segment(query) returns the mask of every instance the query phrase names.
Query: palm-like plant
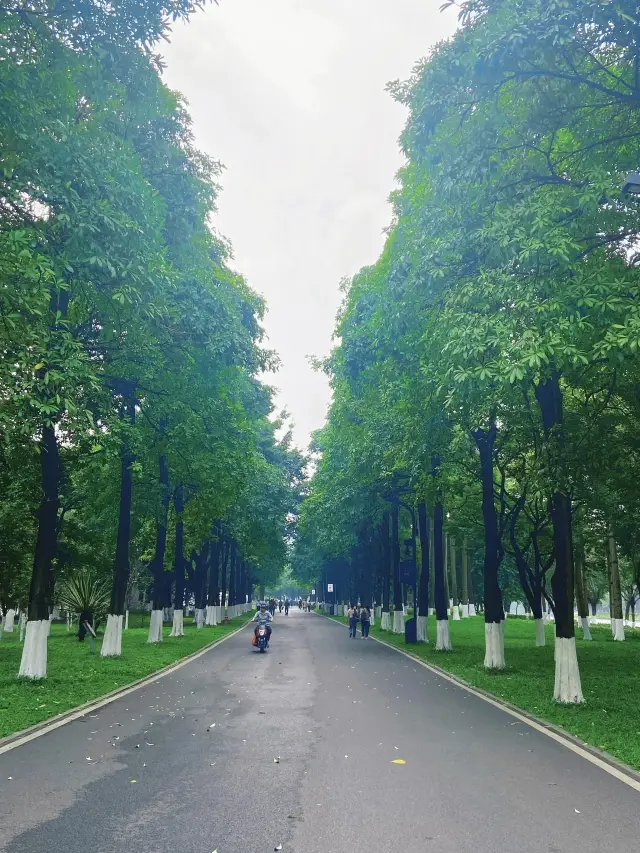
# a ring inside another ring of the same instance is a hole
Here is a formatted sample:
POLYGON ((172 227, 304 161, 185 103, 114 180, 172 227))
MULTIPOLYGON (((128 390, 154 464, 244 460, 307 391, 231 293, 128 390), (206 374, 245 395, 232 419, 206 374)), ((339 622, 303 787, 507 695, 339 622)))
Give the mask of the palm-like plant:
POLYGON ((78 614, 89 612, 93 615, 94 623, 102 621, 107 613, 110 602, 110 590, 108 585, 105 581, 98 579, 92 571, 81 571, 74 574, 63 582, 56 591, 58 602, 62 608, 71 613, 78 614))

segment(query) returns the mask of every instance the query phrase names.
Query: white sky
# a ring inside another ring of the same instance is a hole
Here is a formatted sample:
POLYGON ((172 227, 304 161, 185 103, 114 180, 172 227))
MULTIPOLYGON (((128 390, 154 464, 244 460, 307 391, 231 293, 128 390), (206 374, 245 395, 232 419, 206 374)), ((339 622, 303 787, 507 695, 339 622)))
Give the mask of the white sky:
POLYGON ((265 323, 270 346, 279 352, 283 367, 270 382, 278 387, 278 407, 286 407, 294 419, 296 444, 305 447, 312 430, 322 426, 330 394, 325 376, 313 372, 306 356, 328 354, 339 300, 338 282, 379 257, 390 214, 387 198, 394 185, 394 175, 402 163, 397 141, 407 115, 383 89, 389 80, 408 77, 415 62, 428 53, 430 47, 454 31, 456 10, 440 13, 441 0, 222 0, 220 7, 211 6, 174 30, 172 41, 163 51, 168 67, 164 77, 168 85, 183 92, 190 105, 198 147, 225 164, 216 226, 234 245, 235 266, 267 300, 268 312, 265 323))

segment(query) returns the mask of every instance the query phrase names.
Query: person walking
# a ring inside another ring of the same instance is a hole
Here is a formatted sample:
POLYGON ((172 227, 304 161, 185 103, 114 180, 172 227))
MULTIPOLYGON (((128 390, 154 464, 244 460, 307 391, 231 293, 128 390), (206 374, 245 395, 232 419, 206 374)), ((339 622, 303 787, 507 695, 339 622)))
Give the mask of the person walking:
POLYGON ((349 622, 349 638, 356 638, 357 629, 357 625, 359 617, 357 606, 350 604, 347 613, 348 618, 349 622))
POLYGON ((360 611, 360 615, 362 638, 368 638, 369 634, 370 622, 370 612, 367 607, 363 605, 360 611))

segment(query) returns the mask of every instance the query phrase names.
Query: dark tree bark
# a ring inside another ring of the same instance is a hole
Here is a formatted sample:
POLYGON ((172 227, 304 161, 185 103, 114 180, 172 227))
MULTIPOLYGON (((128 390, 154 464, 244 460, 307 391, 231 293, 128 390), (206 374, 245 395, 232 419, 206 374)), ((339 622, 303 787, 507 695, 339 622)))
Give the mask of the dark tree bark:
MULTIPOLYGON (((121 450, 121 478, 118 525, 110 613, 114 615, 123 615, 127 585, 130 571, 129 552, 131 529, 131 514, 133 483, 133 475, 132 466, 134 459, 126 439, 121 450)), ((133 388, 129 387, 126 391, 124 399, 122 417, 127 419, 132 427, 135 425, 135 394, 133 388)))
POLYGON ((400 580, 400 554, 399 531, 399 510, 397 506, 394 506, 391 512, 392 531, 391 542, 392 555, 393 577, 394 611, 402 611, 403 606, 402 587, 400 580))
POLYGON ((503 554, 494 494, 494 447, 497 433, 494 421, 488 429, 476 429, 472 434, 479 452, 480 460, 482 495, 482 509, 484 528, 485 551, 484 558, 484 614, 486 623, 501 623, 504 619, 502 595, 498 579, 498 573, 503 554))
POLYGON ((183 518, 184 504, 183 491, 182 486, 178 486, 175 491, 174 496, 174 506, 176 514, 175 539, 174 574, 175 579, 174 596, 174 609, 180 610, 184 609, 185 587, 185 570, 184 547, 184 523, 183 518))
POLYGON ((469 578, 468 553, 467 541, 465 537, 463 540, 461 556, 462 563, 461 568, 462 594, 462 604, 468 608, 469 602, 469 586, 468 582, 469 578))
POLYGON ((391 563, 390 537, 389 524, 389 512, 383 514, 380 531, 381 535, 381 553, 382 565, 381 569, 382 583, 382 606, 384 612, 390 612, 390 585, 391 563))
MULTIPOLYGON (((448 603, 446 591, 446 586, 444 556, 444 510, 439 489, 436 495, 434 506, 433 554, 434 562, 434 603, 437 621, 448 620, 448 603)), ((440 465, 440 458, 435 455, 432 459, 432 476, 437 477, 440 465)))
POLYGON ((574 596, 574 561, 573 552, 571 499, 563 483, 561 454, 564 442, 563 400, 559 373, 555 372, 547 379, 537 385, 535 393, 540 408, 545 438, 549 444, 550 470, 555 481, 556 489, 551 496, 549 503, 549 513, 552 521, 555 568, 551 581, 551 586, 553 595, 556 637, 570 639, 575 636, 573 608, 574 596))
POLYGON ((161 492, 159 512, 157 520, 155 552, 149 568, 153 578, 152 608, 156 610, 163 608, 165 595, 165 579, 164 564, 166 549, 168 515, 171 496, 169 485, 169 474, 166 456, 162 454, 159 458, 159 480, 161 492))
POLYGON ((360 552, 361 556, 360 581, 360 596, 362 604, 371 610, 373 594, 373 573, 372 568, 375 562, 375 556, 377 548, 376 537, 371 535, 371 530, 369 527, 364 534, 362 545, 360 552))
POLYGON ((457 546, 454 538, 450 536, 449 539, 449 563, 451 583, 450 582, 451 597, 454 606, 459 605, 458 588, 458 582, 457 575, 458 571, 457 562, 457 546))
POLYGON ((43 425, 40 442, 40 456, 42 491, 41 499, 38 511, 38 529, 29 597, 28 614, 28 621, 38 621, 48 619, 52 596, 53 587, 52 583, 53 565, 57 543, 58 524, 60 465, 58 443, 53 425, 43 425))
POLYGON ((238 561, 237 548, 237 544, 233 538, 230 543, 230 560, 229 583, 229 606, 234 606, 236 603, 237 573, 237 565, 238 561))
POLYGON ((229 559, 230 546, 229 541, 225 536, 221 540, 221 602, 223 609, 223 614, 226 606, 227 590, 227 570, 229 559))
POLYGON ((418 524, 421 549, 421 568, 418 597, 418 604, 419 614, 427 617, 429 605, 430 554, 429 531, 429 521, 426 506, 424 502, 418 502, 418 524))
POLYGON ((207 572, 211 555, 211 541, 207 539, 199 553, 193 550, 191 556, 191 560, 194 567, 193 571, 190 577, 190 582, 193 589, 196 609, 200 610, 204 610, 207 604, 207 572))
POLYGON ((221 543, 219 537, 211 541, 210 551, 209 584, 208 582, 207 606, 217 606, 220 604, 219 595, 219 578, 221 551, 221 543))

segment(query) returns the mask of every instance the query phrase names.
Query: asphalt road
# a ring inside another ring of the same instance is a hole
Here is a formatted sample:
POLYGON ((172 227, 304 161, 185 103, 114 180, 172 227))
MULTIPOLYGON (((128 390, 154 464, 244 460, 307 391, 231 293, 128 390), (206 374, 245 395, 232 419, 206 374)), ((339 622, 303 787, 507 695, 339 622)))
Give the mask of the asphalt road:
POLYGON ((598 853, 634 849, 639 837, 638 793, 556 742, 373 640, 349 640, 346 627, 294 609, 288 617, 277 616, 271 649, 262 656, 253 650, 246 630, 182 669, 82 718, 0 756, 0 850, 10 853, 175 853, 268 853, 282 844, 283 853, 424 853, 430 851, 489 853, 598 853))

